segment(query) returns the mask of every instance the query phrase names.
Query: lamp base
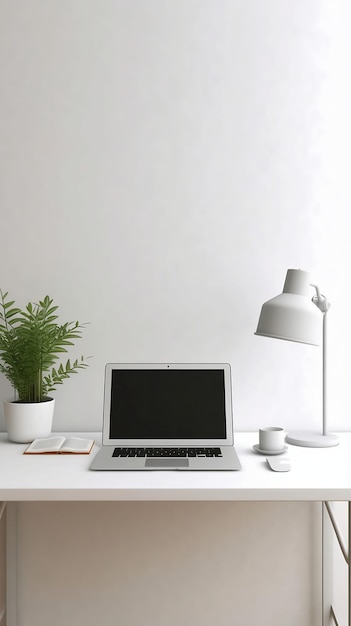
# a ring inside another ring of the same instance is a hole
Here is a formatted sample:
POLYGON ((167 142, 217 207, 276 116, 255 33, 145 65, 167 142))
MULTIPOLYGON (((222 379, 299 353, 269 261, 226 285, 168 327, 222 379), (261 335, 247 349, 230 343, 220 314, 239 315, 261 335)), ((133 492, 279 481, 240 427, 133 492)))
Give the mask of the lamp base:
POLYGON ((339 439, 336 435, 330 434, 323 435, 318 433, 303 431, 293 431, 295 432, 288 433, 286 437, 286 442, 297 446, 310 447, 316 448, 329 447, 337 446, 339 443, 339 439))

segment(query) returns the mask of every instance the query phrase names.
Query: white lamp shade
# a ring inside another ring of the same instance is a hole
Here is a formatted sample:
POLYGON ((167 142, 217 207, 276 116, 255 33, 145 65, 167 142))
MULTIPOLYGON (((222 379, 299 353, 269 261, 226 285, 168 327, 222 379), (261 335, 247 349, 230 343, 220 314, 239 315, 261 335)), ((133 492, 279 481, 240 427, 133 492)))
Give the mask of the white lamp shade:
POLYGON ((283 293, 264 303, 262 307, 257 329, 255 334, 269 337, 282 339, 290 341, 316 345, 320 345, 321 341, 321 332, 322 326, 321 321, 320 312, 311 299, 309 295, 310 285, 309 273, 301 270, 295 270, 289 269, 286 278, 284 286, 283 293))

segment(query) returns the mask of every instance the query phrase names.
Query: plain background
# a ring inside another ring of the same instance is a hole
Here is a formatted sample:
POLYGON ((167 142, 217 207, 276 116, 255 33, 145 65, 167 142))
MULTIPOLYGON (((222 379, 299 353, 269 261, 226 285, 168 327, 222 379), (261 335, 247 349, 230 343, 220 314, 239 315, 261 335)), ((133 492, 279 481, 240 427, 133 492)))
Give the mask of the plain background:
MULTIPOLYGON (((89 368, 65 383, 56 393, 55 430, 101 430, 104 363, 111 361, 133 362, 224 361, 233 365, 235 429, 244 431, 270 425, 319 429, 321 420, 321 351, 317 348, 254 337, 262 303, 282 290, 287 268, 306 269, 331 302, 328 337, 328 398, 330 430, 349 430, 348 396, 351 340, 349 331, 350 199, 349 167, 350 125, 349 29, 351 6, 343 0, 18 0, 0 3, 0 209, 1 215, 0 284, 21 306, 49 294, 60 307, 61 320, 90 322, 71 356, 92 355, 89 368)), ((285 613, 284 626, 308 625, 315 601, 310 591, 310 574, 312 526, 304 522, 313 513, 300 504, 293 526, 300 530, 301 544, 292 542, 284 559, 279 559, 289 509, 228 506, 234 519, 245 519, 248 544, 264 529, 268 551, 259 560, 272 559, 280 580, 287 576, 290 606, 300 606, 300 615, 285 613), (272 550, 268 547, 275 536, 277 519, 282 533, 272 550), (295 604, 298 579, 300 604, 295 604)), ((59 509, 47 504, 50 522, 42 525, 42 506, 23 506, 19 536, 22 558, 20 626, 62 623, 54 611, 57 587, 43 569, 39 587, 46 597, 44 614, 37 617, 29 574, 39 558, 25 532, 40 528, 40 551, 52 545, 61 527, 59 509)), ((218 600, 219 625, 256 623, 261 607, 248 601, 233 623, 227 605, 218 600)), ((143 504, 114 509, 114 518, 126 531, 137 510, 139 546, 148 547, 147 533, 142 534, 143 504)), ((225 570, 237 572, 236 552, 240 541, 240 524, 230 530, 234 548, 223 549, 225 570)), ((73 537, 87 524, 85 507, 67 508, 73 537)), ((170 591, 183 575, 179 565, 178 575, 165 591, 169 607, 179 612, 174 624, 185 623, 178 599, 170 591)), ((76 600, 66 623, 76 624, 75 611, 87 625, 95 623, 89 609, 76 600)), ((97 589, 98 607, 111 611, 112 597, 103 597, 104 585, 92 573, 91 589, 97 589)), ((202 507, 174 505, 175 510, 202 527, 202 507)), ((143 606, 134 603, 130 621, 125 602, 120 624, 135 626, 143 614, 143 606)), ((74 561, 86 563, 86 545, 75 542, 67 548, 74 561)), ((216 529, 228 512, 209 505, 205 515, 216 529)), ((251 553, 249 584, 256 588, 264 575, 251 553)), ((149 552, 155 566, 148 580, 149 590, 155 590, 160 552, 149 552)), ((59 550, 54 562, 64 581, 68 554, 59 550)), ((242 596, 239 574, 233 574, 233 606, 242 596)), ((163 505, 153 504, 155 520, 170 524, 163 505)), ((10 385, 1 378, 0 396, 11 399, 10 385)), ((272 593, 269 601, 287 607, 289 599, 272 593)), ((166 623, 162 610, 154 622, 148 613, 147 625, 166 623)), ((111 505, 103 507, 93 514, 110 516, 111 505)), ((280 610, 269 622, 272 626, 282 624, 280 610)), ((191 602, 191 590, 184 588, 186 608, 191 602)), ((118 548, 111 548, 111 558, 118 562, 118 548)), ((152 516, 146 518, 145 527, 153 526, 152 516)), ((204 619, 207 607, 197 607, 204 619)), ((71 585, 62 586, 62 599, 71 585)))

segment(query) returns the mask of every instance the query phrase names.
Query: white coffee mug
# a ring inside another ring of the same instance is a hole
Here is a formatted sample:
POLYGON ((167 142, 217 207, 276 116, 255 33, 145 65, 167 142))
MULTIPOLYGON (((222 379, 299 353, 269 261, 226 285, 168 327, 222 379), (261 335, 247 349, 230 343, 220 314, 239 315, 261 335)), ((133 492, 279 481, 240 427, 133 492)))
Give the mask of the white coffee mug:
POLYGON ((266 427, 259 429, 259 446, 261 450, 272 451, 278 451, 284 449, 285 433, 284 428, 278 427, 266 427))

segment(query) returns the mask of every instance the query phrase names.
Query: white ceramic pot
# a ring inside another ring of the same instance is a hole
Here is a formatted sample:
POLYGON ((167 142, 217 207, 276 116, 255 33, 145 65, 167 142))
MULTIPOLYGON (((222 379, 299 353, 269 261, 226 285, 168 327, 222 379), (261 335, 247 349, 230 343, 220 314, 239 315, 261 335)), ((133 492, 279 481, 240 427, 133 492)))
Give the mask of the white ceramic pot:
POLYGON ((37 438, 47 437, 51 434, 55 400, 49 397, 47 400, 39 403, 9 402, 4 401, 4 410, 6 429, 10 440, 14 442, 23 443, 28 443, 37 438))

